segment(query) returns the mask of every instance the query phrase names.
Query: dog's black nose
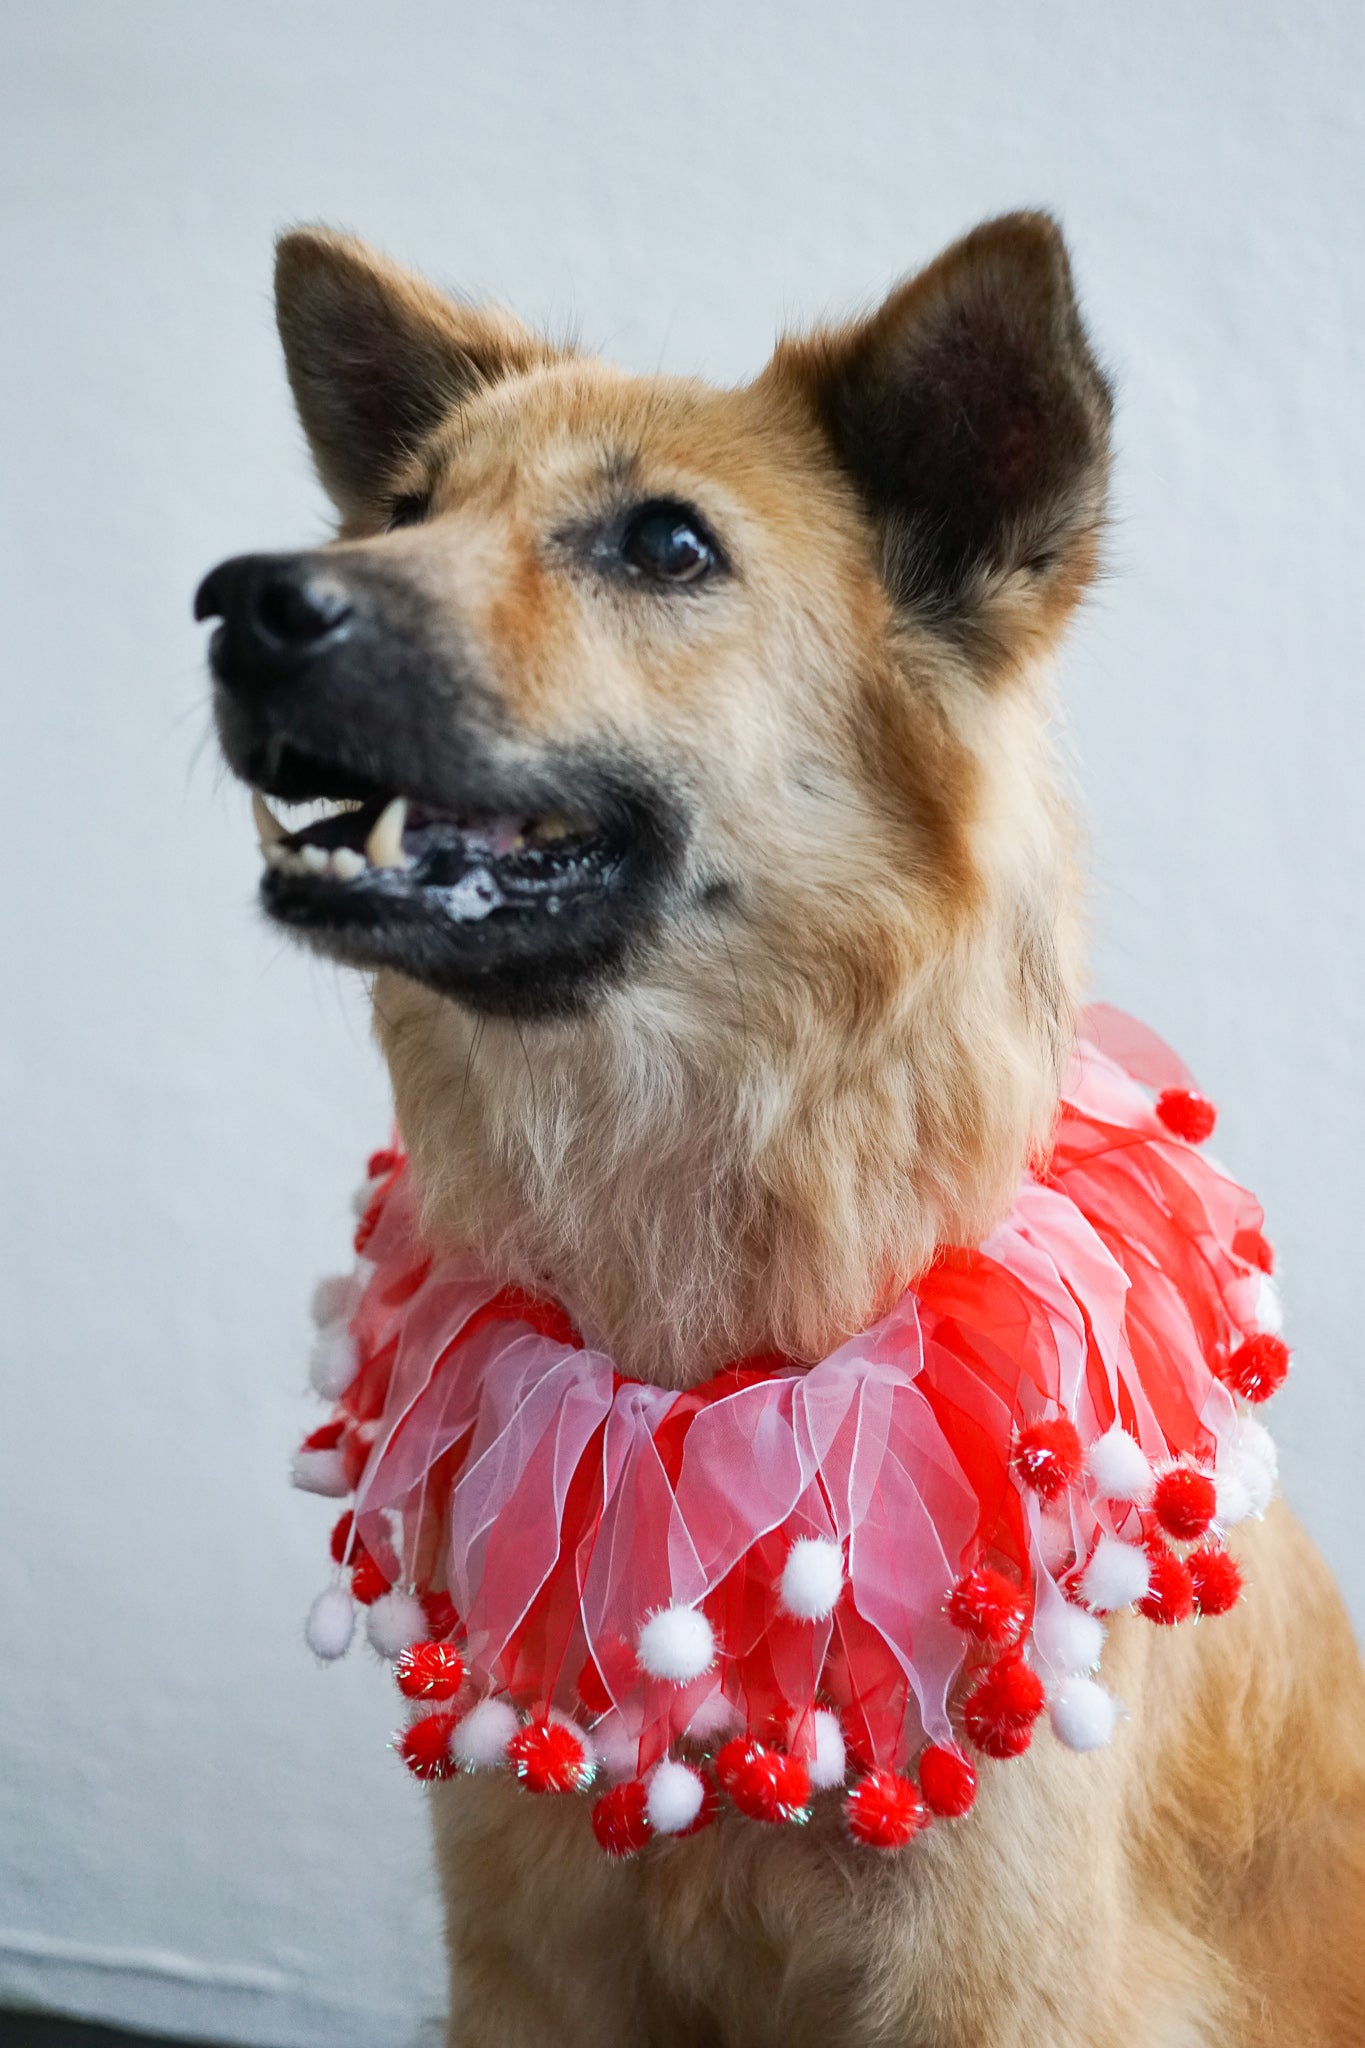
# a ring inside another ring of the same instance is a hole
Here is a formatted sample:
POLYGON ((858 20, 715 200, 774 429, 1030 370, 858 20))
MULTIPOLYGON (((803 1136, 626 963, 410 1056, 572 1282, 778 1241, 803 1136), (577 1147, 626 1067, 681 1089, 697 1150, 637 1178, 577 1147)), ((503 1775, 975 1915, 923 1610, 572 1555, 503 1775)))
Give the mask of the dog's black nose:
POLYGON ((258 669, 277 676, 306 662, 343 636, 352 613, 352 603, 338 574, 315 556, 260 555, 235 557, 219 565, 206 576, 194 598, 195 619, 222 618, 224 638, 233 651, 228 666, 238 677, 258 669))

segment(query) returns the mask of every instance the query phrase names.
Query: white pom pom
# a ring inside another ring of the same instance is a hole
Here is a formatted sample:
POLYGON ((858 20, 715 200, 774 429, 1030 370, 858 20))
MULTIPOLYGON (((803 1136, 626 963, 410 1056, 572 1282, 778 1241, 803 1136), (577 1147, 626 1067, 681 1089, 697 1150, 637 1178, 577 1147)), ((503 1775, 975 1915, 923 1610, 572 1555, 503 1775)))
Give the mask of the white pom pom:
POLYGON ((683 1833, 698 1818, 705 1796, 705 1784, 699 1773, 684 1763, 666 1757, 655 1768, 646 1782, 646 1813, 656 1833, 665 1835, 683 1833))
POLYGON ((1080 1581, 1081 1597, 1087 1606, 1100 1613, 1106 1613, 1130 1606, 1146 1594, 1150 1580, 1149 1559, 1141 1548, 1105 1534, 1100 1539, 1080 1581))
POLYGON ((1253 1414, 1241 1414, 1229 1449, 1239 1463, 1252 1462, 1274 1478, 1278 1473, 1278 1455, 1275 1441, 1267 1428, 1253 1414))
POLYGON ((324 1450, 299 1450, 292 1458, 290 1472, 293 1485, 302 1490, 331 1498, 342 1498, 350 1492, 342 1453, 339 1448, 324 1450))
POLYGON ((1076 1676, 1071 1678, 1049 1698, 1049 1708, 1051 1723, 1057 1739, 1070 1749, 1083 1752, 1103 1747, 1111 1740, 1119 1713, 1118 1702, 1100 1685, 1088 1677, 1076 1676))
POLYGON ((704 1613, 698 1608, 678 1605, 663 1609, 649 1616, 640 1628, 637 1639, 637 1655, 642 1668, 652 1677, 679 1685, 687 1683, 703 1675, 715 1658, 715 1642, 711 1627, 704 1613))
POLYGON ((1254 1514, 1263 1514, 1274 1495, 1278 1476, 1278 1458, 1274 1441, 1264 1426, 1253 1415, 1242 1415, 1220 1455, 1216 1472, 1217 1518, 1226 1528, 1254 1514))
POLYGON ((1127 1502, 1142 1502, 1149 1496, 1153 1485, 1152 1466, 1135 1439, 1117 1423, 1090 1445, 1085 1457, 1086 1470, 1097 1493, 1103 1498, 1127 1502))
POLYGON ((1215 1517, 1220 1526, 1228 1530, 1245 1521, 1255 1512, 1251 1492, 1240 1473, 1230 1468, 1215 1474, 1215 1517))
POLYGON ((846 1745, 842 1727, 837 1716, 828 1709, 817 1709, 813 1715, 814 1755, 808 1759, 809 1780, 816 1789, 826 1789, 842 1785, 847 1773, 846 1745))
POLYGON ((802 1537, 792 1544, 782 1572, 779 1596, 783 1610, 794 1618, 813 1620, 825 1619, 837 1604, 844 1582, 844 1566, 841 1546, 826 1538, 802 1537))
POLYGON ((1263 1272, 1258 1275, 1258 1282, 1254 1312, 1257 1327, 1263 1332, 1278 1335, 1282 1334, 1284 1318, 1282 1303, 1278 1289, 1271 1275, 1263 1272))
POLYGON ((411 1593, 395 1589, 369 1604, 366 1617, 366 1634, 371 1645, 381 1657, 394 1661, 413 1643, 427 1637, 427 1623, 420 1601, 411 1593))
POLYGON ((313 1291, 310 1304, 313 1321, 320 1329, 332 1324, 348 1322, 357 1304, 360 1290, 357 1278, 352 1275, 330 1275, 319 1280, 313 1291))
POLYGON ((355 1624, 355 1604, 349 1592, 339 1584, 324 1590, 312 1604, 305 1626, 305 1636, 309 1647, 321 1660, 334 1661, 344 1656, 352 1640, 355 1624))
POLYGON ((312 1348, 309 1369, 309 1382, 314 1392, 326 1400, 335 1401, 351 1383, 358 1368, 357 1347, 345 1323, 331 1324, 319 1331, 312 1348))
POLYGON ((1033 1639, 1039 1661, 1047 1671, 1065 1677, 1093 1670, 1099 1663, 1105 1638, 1105 1629, 1096 1615, 1068 1601, 1059 1606, 1050 1601, 1036 1611, 1033 1629, 1033 1639))
POLYGON ((456 1760, 467 1769, 484 1769, 497 1767, 505 1761, 508 1746, 520 1725, 516 1711, 506 1699, 490 1697, 477 1702, 456 1726, 451 1745, 456 1760))
POLYGON ((1274 1468, 1259 1467, 1249 1470, 1244 1476, 1243 1482, 1246 1486, 1249 1494, 1252 1514, 1256 1516, 1263 1515, 1273 1499, 1276 1488, 1276 1472, 1274 1468))

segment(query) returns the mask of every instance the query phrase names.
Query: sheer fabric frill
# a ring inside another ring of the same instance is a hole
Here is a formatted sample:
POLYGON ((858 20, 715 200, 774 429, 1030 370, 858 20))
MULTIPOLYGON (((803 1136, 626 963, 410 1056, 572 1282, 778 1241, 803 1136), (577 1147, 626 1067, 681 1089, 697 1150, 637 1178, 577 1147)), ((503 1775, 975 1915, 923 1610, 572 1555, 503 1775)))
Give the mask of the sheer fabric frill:
POLYGON ((362 1199, 356 1275, 320 1288, 313 1382, 334 1407, 294 1460, 297 1484, 352 1501, 332 1535, 337 1575, 310 1617, 309 1642, 326 1657, 347 1647, 359 1604, 410 1705, 396 1746, 419 1778, 510 1766, 533 1791, 597 1788, 597 1838, 615 1855, 706 1824, 723 1797, 760 1821, 803 1820, 816 1790, 843 1787, 853 1835, 884 1849, 971 1805, 977 1756, 1017 1756, 1046 1712, 1057 1737, 1083 1749, 1108 1740, 1121 1711, 1097 1679, 1107 1613, 1130 1606, 1167 1625, 1227 1609, 1241 1590, 1225 1532, 1266 1505, 1275 1484, 1274 1447, 1246 1405, 1275 1390, 1287 1366, 1260 1207, 1199 1149, 1214 1116, 1173 1054, 1133 1021, 1097 1008, 1076 1047, 1049 1156, 1024 1178, 1011 1216, 976 1250, 946 1249, 880 1321, 809 1368, 778 1356, 745 1359, 682 1394, 633 1380, 586 1344, 556 1303, 497 1286, 462 1258, 422 1244, 408 1164, 400 1152, 376 1154, 362 1199))

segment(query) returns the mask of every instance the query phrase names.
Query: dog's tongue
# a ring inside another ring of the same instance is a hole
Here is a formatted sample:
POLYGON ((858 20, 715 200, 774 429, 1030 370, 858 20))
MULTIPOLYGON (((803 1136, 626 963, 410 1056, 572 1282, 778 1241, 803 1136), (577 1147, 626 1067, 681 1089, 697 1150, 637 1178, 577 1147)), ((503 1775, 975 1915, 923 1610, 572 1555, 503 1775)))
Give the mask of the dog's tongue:
POLYGON ((466 847, 473 856, 485 855, 496 859, 521 848, 526 837, 525 824, 508 816, 474 826, 461 828, 466 847))

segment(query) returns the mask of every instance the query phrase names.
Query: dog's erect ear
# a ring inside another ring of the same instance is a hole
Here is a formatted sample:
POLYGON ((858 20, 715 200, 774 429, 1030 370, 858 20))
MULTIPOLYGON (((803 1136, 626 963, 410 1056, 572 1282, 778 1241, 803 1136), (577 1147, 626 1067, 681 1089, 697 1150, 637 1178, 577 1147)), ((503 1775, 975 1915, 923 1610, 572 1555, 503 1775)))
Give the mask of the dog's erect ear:
POLYGON ((881 529, 885 578, 897 602, 948 628, 1010 647, 1047 626, 1054 631, 1094 573, 1107 481, 1111 395, 1080 321, 1064 242, 1046 215, 1020 212, 982 225, 905 283, 865 322, 781 344, 770 373, 800 379, 836 451, 881 529))
POLYGON ((320 478, 345 518, 364 516, 383 501, 394 473, 422 439, 459 400, 481 384, 552 358, 554 352, 506 311, 463 305, 349 236, 308 227, 285 234, 277 243, 275 277, 276 314, 292 391, 320 478))

